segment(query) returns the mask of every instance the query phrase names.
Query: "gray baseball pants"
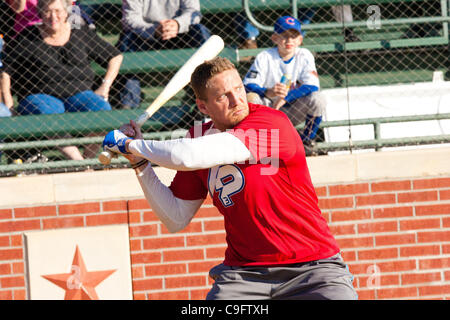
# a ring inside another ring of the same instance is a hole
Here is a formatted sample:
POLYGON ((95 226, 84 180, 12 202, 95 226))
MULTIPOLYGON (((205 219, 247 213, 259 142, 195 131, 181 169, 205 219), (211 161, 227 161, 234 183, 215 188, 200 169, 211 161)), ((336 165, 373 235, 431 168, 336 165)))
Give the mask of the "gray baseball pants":
POLYGON ((285 266, 265 267, 233 267, 220 264, 212 268, 209 274, 215 281, 212 288, 205 299, 209 300, 257 300, 261 299, 298 300, 357 300, 357 294, 352 284, 353 277, 339 253, 329 258, 285 266))

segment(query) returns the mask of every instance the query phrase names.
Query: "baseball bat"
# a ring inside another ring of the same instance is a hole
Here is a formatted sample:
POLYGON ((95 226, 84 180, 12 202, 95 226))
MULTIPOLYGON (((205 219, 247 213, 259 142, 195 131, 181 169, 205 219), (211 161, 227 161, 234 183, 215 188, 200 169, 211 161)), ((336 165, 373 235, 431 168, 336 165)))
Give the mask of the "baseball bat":
MULTIPOLYGON (((186 62, 176 73, 157 97, 150 105, 143 114, 138 117, 136 124, 140 127, 162 106, 190 82, 191 75, 197 66, 204 62, 204 61, 212 59, 220 53, 224 47, 224 43, 221 37, 216 35, 212 35, 186 62)), ((112 151, 106 150, 100 153, 98 160, 103 164, 106 165, 110 163, 113 156, 112 151)))

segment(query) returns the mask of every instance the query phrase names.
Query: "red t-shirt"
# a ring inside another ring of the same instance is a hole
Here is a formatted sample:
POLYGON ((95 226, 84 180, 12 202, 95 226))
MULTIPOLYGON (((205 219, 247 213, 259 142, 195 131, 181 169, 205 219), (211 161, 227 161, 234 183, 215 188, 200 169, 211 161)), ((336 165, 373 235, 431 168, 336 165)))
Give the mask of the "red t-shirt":
MULTIPOLYGON (((230 132, 243 141, 255 159, 244 163, 223 165, 208 169, 192 171, 178 171, 170 187, 176 197, 187 200, 206 198, 209 191, 215 205, 224 217, 227 246, 224 264, 232 266, 245 266, 258 265, 265 266, 297 263, 330 257, 340 251, 318 206, 318 200, 310 176, 301 139, 292 124, 284 113, 265 106, 250 104, 250 114, 230 132)), ((203 124, 202 135, 212 125, 203 124)))

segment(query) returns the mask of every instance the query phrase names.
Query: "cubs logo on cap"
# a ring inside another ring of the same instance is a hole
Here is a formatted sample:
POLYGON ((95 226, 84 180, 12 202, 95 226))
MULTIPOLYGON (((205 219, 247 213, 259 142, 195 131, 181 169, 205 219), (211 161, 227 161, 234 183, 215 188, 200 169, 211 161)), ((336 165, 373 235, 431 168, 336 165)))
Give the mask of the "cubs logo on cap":
POLYGON ((292 29, 298 31, 300 34, 301 30, 301 23, 295 18, 291 16, 285 16, 278 18, 274 26, 274 30, 277 34, 281 34, 285 31, 292 29))

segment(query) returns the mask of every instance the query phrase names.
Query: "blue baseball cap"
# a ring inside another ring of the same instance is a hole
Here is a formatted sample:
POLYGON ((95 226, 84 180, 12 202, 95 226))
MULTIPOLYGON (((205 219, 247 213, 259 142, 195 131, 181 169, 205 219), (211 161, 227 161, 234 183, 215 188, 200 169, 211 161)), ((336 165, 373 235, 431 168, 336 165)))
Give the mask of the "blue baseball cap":
POLYGON ((278 18, 276 22, 275 21, 274 29, 275 33, 280 34, 288 30, 292 29, 297 31, 301 34, 301 23, 295 18, 291 16, 285 16, 278 18))

